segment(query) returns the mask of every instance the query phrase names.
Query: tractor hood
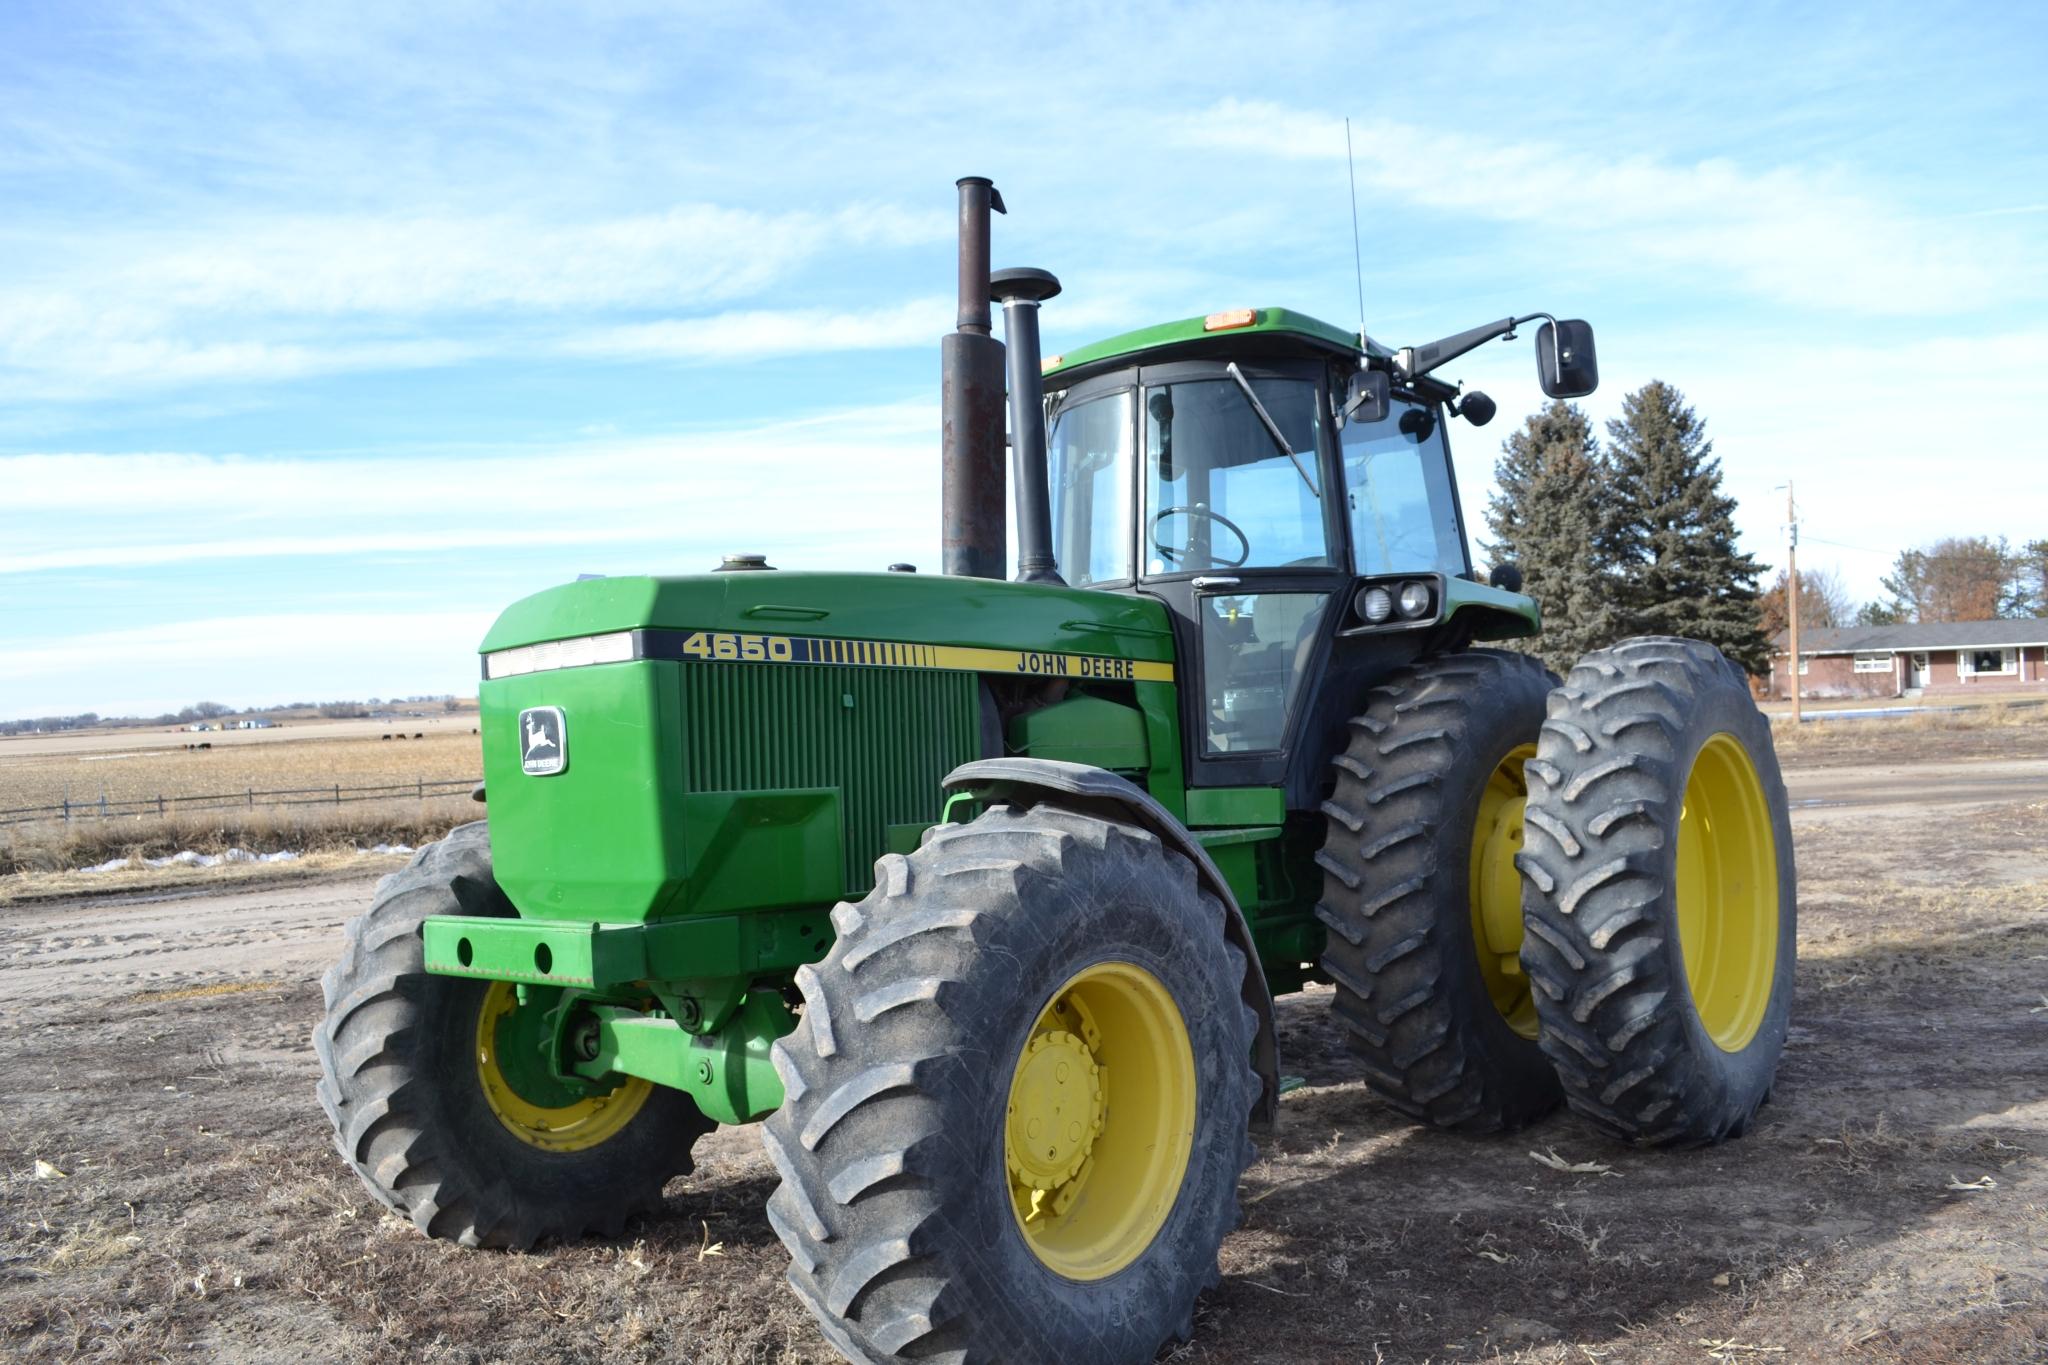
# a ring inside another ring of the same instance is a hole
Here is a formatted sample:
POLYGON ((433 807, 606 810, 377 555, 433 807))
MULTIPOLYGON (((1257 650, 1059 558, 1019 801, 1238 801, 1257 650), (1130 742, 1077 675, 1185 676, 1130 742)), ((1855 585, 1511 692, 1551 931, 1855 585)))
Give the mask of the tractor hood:
POLYGON ((1053 586, 909 573, 818 573, 773 571, 590 579, 561 585, 517 601, 500 615, 479 649, 486 656, 525 646, 633 631, 745 633, 844 640, 940 644, 984 649, 1069 652, 1138 661, 1170 662, 1174 654, 1165 608, 1149 599, 1053 586))
POLYGON ((982 678, 991 675, 1118 682, 1171 693, 1173 646, 1165 608, 1152 599, 966 577, 757 571, 690 576, 591 579, 563 585, 514 603, 482 643, 481 728, 494 876, 522 914, 612 923, 814 907, 865 893, 880 854, 912 848, 920 831, 940 817, 943 778, 958 764, 989 755, 994 712, 984 704, 982 678))

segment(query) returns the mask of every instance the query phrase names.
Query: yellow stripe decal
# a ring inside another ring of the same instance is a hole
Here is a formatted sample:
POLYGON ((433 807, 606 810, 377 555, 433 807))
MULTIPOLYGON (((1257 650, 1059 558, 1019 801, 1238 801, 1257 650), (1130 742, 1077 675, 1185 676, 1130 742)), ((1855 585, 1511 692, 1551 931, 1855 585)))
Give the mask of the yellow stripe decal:
POLYGON ((1047 651, 1023 651, 882 641, 722 632, 651 629, 636 633, 641 658, 694 659, 706 662, 745 662, 877 666, 1093 680, 1173 682, 1175 669, 1171 663, 1047 651))

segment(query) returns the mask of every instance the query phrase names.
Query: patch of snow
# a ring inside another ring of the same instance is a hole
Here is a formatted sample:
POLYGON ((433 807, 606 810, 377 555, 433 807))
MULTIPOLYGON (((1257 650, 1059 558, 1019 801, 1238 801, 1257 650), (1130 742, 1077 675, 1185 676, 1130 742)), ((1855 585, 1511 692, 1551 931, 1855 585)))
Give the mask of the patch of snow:
POLYGON ((403 843, 399 844, 380 843, 368 848, 357 847, 355 851, 361 854, 408 855, 415 851, 412 846, 403 843))
POLYGON ((172 866, 190 866, 209 867, 217 865, 224 860, 221 856, 201 854, 188 849, 163 858, 145 858, 141 860, 144 866, 151 868, 162 868, 172 866))
POLYGON ((249 863, 268 864, 296 860, 301 854, 290 850, 258 854, 236 847, 218 856, 203 854, 187 849, 162 858, 116 859, 98 865, 77 870, 88 873, 100 873, 126 869, 139 861, 142 866, 153 869, 178 866, 213 867, 225 863, 249 863))

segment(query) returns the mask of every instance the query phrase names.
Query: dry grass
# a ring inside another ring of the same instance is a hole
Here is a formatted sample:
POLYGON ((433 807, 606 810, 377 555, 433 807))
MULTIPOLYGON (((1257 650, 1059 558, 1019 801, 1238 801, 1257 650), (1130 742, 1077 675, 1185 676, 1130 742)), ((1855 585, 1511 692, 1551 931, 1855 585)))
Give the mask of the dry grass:
POLYGON ((1780 755, 1805 762, 1856 761, 1907 754, 1939 758, 1992 757, 2034 757, 2048 752, 2048 706, 2015 704, 2002 701, 1955 711, 1933 711, 1906 717, 1839 718, 1810 720, 1796 727, 1782 714, 1772 728, 1774 745, 1780 755))
MULTIPOLYGON (((0 827, 0 876, 61 873, 121 858, 161 858, 186 850, 217 855, 235 847, 259 854, 288 850, 301 854, 344 853, 381 844, 419 845, 440 838, 454 825, 482 817, 482 808, 463 795, 325 807, 313 806, 200 813, 196 815, 51 822, 0 827)), ((181 869, 152 869, 157 877, 181 869)), ((196 872, 219 872, 227 869, 184 869, 196 872)))
POLYGON ((55 820, 0 826, 0 875, 57 873, 121 858, 162 857, 187 849, 212 855, 237 847, 256 853, 342 851, 383 843, 416 845, 440 837, 451 826, 480 815, 466 793, 339 804, 266 805, 260 792, 328 786, 354 787, 476 777, 482 771, 478 737, 460 732, 404 741, 315 739, 216 748, 17 755, 0 758, 0 809, 59 803, 165 798, 168 804, 191 796, 254 791, 250 805, 180 810, 171 803, 167 813, 55 820))

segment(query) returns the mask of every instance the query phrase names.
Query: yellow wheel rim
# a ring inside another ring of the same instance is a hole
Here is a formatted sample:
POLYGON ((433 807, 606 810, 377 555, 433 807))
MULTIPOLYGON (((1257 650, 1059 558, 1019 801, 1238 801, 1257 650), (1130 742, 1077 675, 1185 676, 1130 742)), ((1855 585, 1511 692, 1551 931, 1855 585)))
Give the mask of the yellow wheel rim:
POLYGON ((1776 969, 1780 907, 1774 832, 1769 805, 1750 757, 1736 737, 1724 732, 1710 738, 1696 757, 1685 788, 1676 860, 1677 919, 1690 994, 1703 1027, 1722 1050, 1735 1053, 1748 1045, 1758 1031, 1769 1003, 1776 969))
POLYGON ((1516 747, 1497 764, 1480 796, 1470 847, 1468 885, 1473 940, 1484 984, 1494 1005, 1515 1032, 1531 1040, 1540 1032, 1533 997, 1519 959, 1523 930, 1520 877, 1514 861, 1523 844, 1527 787, 1523 772, 1525 762, 1536 755, 1534 744, 1516 747))
POLYGON ((489 985, 479 1015, 475 1045, 479 1080, 488 1107, 513 1135, 531 1146, 555 1152, 575 1152, 595 1147, 616 1135, 637 1115, 653 1090, 650 1081, 631 1077, 610 1092, 554 1106, 537 1103, 520 1094, 511 1081, 501 1049, 502 1024, 520 1007, 513 984, 500 981, 489 985))
POLYGON ((1104 962, 1083 970, 1064 984, 1041 1011, 1014 1063, 1004 1124, 1005 1172, 1017 1225, 1031 1251, 1051 1270, 1073 1281, 1101 1280, 1128 1266, 1149 1246, 1173 1208, 1188 1168, 1196 1111, 1195 1063, 1183 1015, 1162 982, 1142 968, 1125 962, 1104 962))

